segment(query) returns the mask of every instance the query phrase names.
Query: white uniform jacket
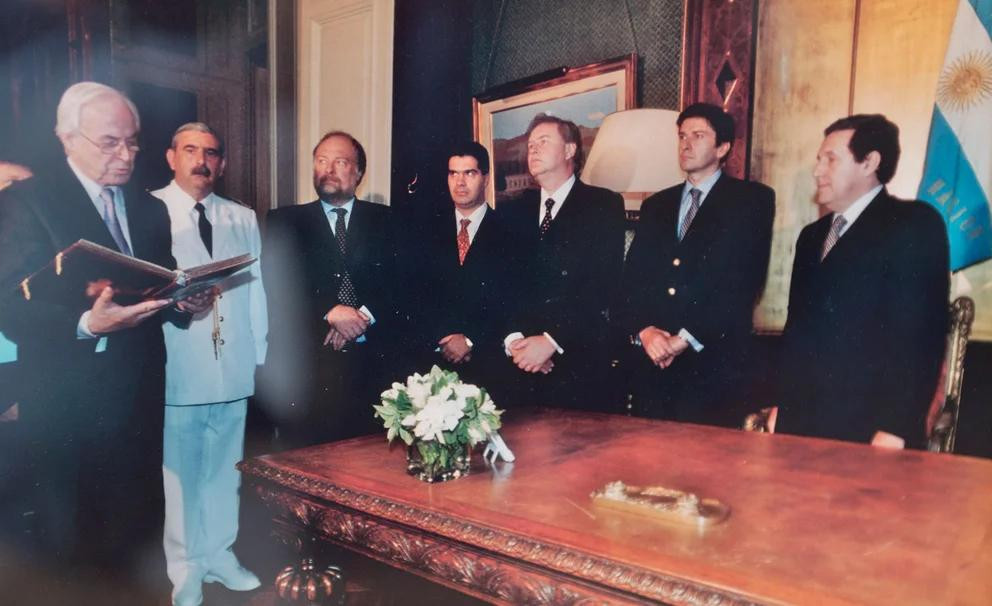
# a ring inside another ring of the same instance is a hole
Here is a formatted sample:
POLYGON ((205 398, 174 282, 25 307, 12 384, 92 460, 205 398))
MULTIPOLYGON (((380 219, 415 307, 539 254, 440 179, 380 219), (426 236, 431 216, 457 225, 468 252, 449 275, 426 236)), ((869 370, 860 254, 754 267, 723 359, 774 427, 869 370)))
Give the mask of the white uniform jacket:
MULTIPOLYGON (((254 394, 254 367, 263 363, 266 355, 268 326, 265 295, 262 282, 260 263, 256 262, 247 269, 229 277, 220 284, 221 292, 217 304, 220 339, 216 358, 212 336, 214 328, 214 312, 209 310, 197 315, 185 330, 166 322, 163 327, 168 355, 166 369, 166 404, 175 406, 219 403, 242 399, 254 394)), ((202 201, 212 228, 213 258, 209 255, 201 239, 198 227, 199 212, 194 209, 195 200, 172 181, 169 185, 151 193, 165 202, 171 221, 173 254, 180 268, 188 268, 247 253, 259 258, 261 251, 260 234, 255 213, 250 209, 212 193, 202 201)))

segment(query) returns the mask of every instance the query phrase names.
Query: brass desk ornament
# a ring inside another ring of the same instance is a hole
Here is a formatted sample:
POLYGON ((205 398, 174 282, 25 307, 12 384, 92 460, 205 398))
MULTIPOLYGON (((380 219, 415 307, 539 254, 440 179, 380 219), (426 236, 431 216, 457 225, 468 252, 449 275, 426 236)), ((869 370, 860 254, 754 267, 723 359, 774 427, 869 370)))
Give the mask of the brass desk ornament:
POLYGON ((670 522, 698 527, 708 527, 721 523, 730 515, 730 507, 715 498, 701 498, 694 494, 658 486, 629 486, 620 480, 606 484, 601 490, 595 491, 590 495, 597 505, 643 515, 670 522))

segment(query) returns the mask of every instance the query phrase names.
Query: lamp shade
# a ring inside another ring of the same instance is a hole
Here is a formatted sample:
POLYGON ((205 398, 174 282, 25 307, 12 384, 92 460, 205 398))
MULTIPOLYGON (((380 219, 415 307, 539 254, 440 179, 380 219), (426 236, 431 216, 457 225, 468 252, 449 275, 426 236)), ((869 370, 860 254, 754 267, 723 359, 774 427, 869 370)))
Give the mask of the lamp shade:
POLYGON ((676 127, 677 112, 663 109, 634 109, 614 113, 607 116, 600 127, 587 158, 582 174, 582 180, 587 183, 610 189, 617 192, 632 194, 624 197, 640 198, 683 181, 684 175, 679 166, 677 150, 676 127))

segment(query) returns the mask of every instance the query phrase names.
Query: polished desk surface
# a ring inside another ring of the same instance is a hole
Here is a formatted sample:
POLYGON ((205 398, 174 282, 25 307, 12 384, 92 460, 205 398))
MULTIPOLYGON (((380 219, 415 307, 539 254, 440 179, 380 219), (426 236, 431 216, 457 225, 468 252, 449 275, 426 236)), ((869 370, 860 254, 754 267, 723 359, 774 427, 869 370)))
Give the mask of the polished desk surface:
POLYGON ((507 412, 502 434, 518 458, 514 464, 489 468, 476 453, 470 476, 442 484, 426 484, 406 475, 403 444, 388 448, 383 436, 372 436, 252 459, 240 466, 254 483, 316 502, 328 502, 382 518, 395 526, 466 544, 504 560, 523 562, 533 570, 545 570, 639 599, 683 603, 908 604, 992 604, 992 461, 913 451, 887 451, 863 445, 593 414, 545 410, 507 412), (732 508, 724 523, 704 530, 673 525, 641 515, 605 509, 592 503, 589 494, 613 479, 636 485, 661 485, 719 499, 732 508))

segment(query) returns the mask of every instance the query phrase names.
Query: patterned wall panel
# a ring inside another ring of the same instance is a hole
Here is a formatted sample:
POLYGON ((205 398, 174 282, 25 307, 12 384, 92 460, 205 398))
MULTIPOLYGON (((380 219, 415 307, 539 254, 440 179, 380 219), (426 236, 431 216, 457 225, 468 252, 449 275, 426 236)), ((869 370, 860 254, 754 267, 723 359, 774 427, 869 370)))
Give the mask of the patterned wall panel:
POLYGON ((578 66, 636 52, 639 56, 639 105, 643 107, 677 108, 679 103, 679 78, 681 58, 681 36, 683 5, 681 0, 569 0, 552 2, 545 0, 477 0, 473 14, 472 93, 477 94, 489 88, 560 66, 578 66))
POLYGON ((740 178, 747 177, 749 168, 750 128, 752 100, 752 87, 755 59, 755 32, 756 0, 729 2, 722 0, 689 0, 686 30, 686 66, 682 88, 683 107, 700 100, 720 105, 735 118, 736 126, 736 138, 724 168, 730 175, 740 178))

